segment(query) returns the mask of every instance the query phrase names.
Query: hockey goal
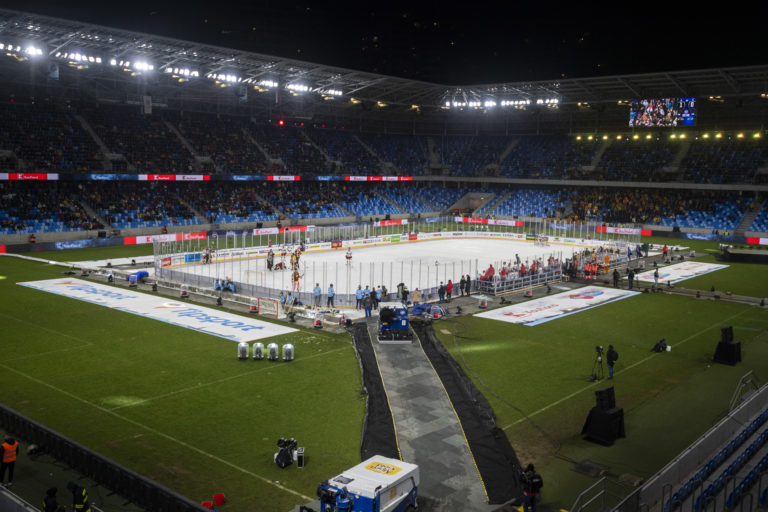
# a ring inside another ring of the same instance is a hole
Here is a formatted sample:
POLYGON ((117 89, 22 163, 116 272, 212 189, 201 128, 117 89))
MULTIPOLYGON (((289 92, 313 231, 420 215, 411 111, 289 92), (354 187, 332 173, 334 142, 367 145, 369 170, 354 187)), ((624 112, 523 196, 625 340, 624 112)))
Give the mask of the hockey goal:
POLYGON ((276 319, 280 318, 282 313, 280 305, 278 299, 266 298, 257 298, 258 310, 258 314, 261 315, 276 319))

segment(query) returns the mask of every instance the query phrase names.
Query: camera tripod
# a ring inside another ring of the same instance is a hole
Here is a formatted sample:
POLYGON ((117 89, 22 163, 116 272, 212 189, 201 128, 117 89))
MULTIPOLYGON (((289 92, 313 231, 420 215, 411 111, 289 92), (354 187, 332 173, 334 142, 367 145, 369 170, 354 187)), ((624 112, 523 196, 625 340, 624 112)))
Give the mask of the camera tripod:
POLYGON ((592 370, 590 377, 590 381, 598 381, 603 379, 604 372, 603 367, 602 356, 602 352, 597 352, 593 365, 592 370))

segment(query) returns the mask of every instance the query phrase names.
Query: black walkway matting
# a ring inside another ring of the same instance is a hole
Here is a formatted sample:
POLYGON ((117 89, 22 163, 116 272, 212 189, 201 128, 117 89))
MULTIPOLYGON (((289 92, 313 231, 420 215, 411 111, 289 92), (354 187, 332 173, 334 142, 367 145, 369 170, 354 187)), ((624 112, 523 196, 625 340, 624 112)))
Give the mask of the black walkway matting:
POLYGON ((412 321, 411 326, 417 333, 424 350, 442 382, 458 415, 468 443, 483 481, 490 504, 498 504, 505 503, 513 499, 520 501, 522 496, 522 489, 519 483, 521 468, 516 455, 504 432, 496 424, 493 409, 471 380, 436 337, 431 324, 423 321, 412 321))
POLYGON ((361 460, 366 460, 373 456, 378 455, 397 459, 401 459, 398 447, 393 419, 382 380, 375 354, 367 328, 365 324, 353 324, 349 329, 361 366, 364 391, 367 395, 366 415, 364 423, 361 447, 361 460))

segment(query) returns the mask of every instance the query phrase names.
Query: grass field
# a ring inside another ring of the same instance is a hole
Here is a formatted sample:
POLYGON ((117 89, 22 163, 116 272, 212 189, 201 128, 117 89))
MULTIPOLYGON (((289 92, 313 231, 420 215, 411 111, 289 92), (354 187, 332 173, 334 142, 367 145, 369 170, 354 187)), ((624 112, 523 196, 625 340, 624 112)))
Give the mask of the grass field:
MULTIPOLYGON (((61 277, 61 267, 2 257, 0 265, 0 317, 4 326, 0 346, 0 387, 6 404, 101 453, 195 500, 208 499, 214 490, 228 493, 230 511, 270 510, 285 511, 313 496, 318 483, 359 462, 360 435, 365 411, 357 362, 348 335, 304 330, 277 339, 295 344, 297 357, 293 363, 239 362, 232 342, 101 307, 17 286, 16 282, 61 277), (277 438, 295 436, 308 452, 308 468, 279 470, 271 460, 277 438)), ((724 415, 738 378, 751 369, 764 381, 768 378, 768 311, 755 306, 663 294, 643 294, 533 327, 529 327, 466 316, 435 323, 437 334, 494 406, 499 426, 504 428, 522 462, 535 461, 545 479, 544 504, 567 508, 592 479, 572 471, 572 460, 590 459, 610 467, 609 474, 647 477, 724 415), (627 437, 608 449, 580 439, 579 431, 594 400, 594 390, 609 382, 589 383, 596 345, 615 345, 620 354, 615 383, 618 406, 625 408, 627 437), (734 367, 710 364, 721 326, 733 325, 736 338, 743 342, 744 362, 734 367), (654 354, 649 349, 661 337, 673 347, 670 353, 654 354)), ((730 268, 678 284, 688 288, 708 289, 716 281, 716 288, 753 295, 768 288, 768 267, 734 264, 730 268)), ((151 253, 151 245, 40 253, 33 256, 64 261, 124 257, 151 253)), ((691 240, 699 251, 717 245, 691 240)))
POLYGON ((319 482, 358 462, 364 405, 358 364, 348 336, 317 332, 299 332, 281 336, 279 343, 292 342, 296 348, 296 360, 288 364, 236 360, 236 343, 201 333, 16 285, 15 282, 60 277, 62 268, 4 257, 0 262, 0 316, 4 326, 0 349, 0 387, 6 404, 93 449, 199 502, 220 490, 230 497, 230 511, 285 510, 312 497, 319 482), (281 470, 271 461, 279 437, 295 437, 307 450, 307 468, 281 470))

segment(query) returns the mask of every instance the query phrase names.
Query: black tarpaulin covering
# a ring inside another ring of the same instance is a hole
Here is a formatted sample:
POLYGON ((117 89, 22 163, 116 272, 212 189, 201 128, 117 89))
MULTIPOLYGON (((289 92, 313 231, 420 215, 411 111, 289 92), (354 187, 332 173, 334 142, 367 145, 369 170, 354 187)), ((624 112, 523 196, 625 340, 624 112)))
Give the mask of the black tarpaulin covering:
POLYGON ((361 460, 366 460, 373 456, 378 455, 397 459, 401 459, 397 443, 393 419, 384 388, 375 354, 367 328, 365 324, 353 324, 349 329, 358 357, 361 366, 363 386, 363 390, 367 395, 366 414, 364 423, 361 447, 361 460))
POLYGON ((521 501, 522 489, 519 482, 519 476, 522 470, 516 455, 504 432, 496 424, 493 409, 468 376, 436 337, 431 324, 423 321, 412 321, 411 326, 417 333, 426 354, 435 369, 445 388, 462 425, 466 438, 485 487, 490 504, 502 504, 514 499, 521 501))

